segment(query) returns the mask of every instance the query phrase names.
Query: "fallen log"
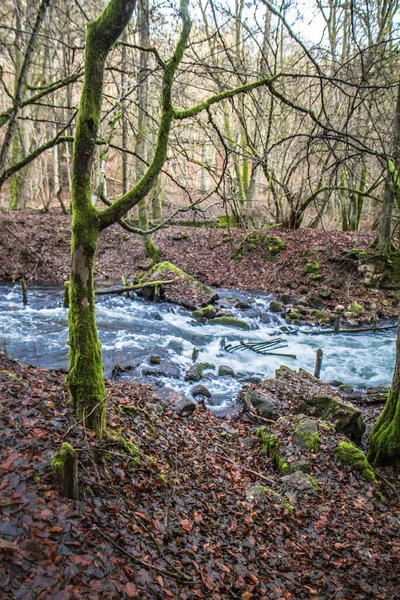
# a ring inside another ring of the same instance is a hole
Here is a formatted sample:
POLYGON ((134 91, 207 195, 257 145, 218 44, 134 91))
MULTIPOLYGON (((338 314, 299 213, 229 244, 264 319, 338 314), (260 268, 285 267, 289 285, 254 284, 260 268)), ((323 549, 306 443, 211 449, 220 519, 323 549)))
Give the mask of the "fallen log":
POLYGON ((101 296, 99 295, 119 294, 127 292, 133 291, 147 287, 161 286, 163 285, 172 284, 177 281, 173 279, 174 280, 159 281, 155 281, 145 282, 141 284, 137 284, 130 286, 124 286, 124 287, 105 290, 100 289, 95 291, 95 294, 101 296))
POLYGON ((388 330, 397 328, 397 322, 396 324, 371 327, 362 327, 342 329, 336 331, 333 329, 318 330, 314 331, 315 330, 308 331, 302 330, 302 334, 313 335, 336 334, 356 333, 371 332, 376 332, 388 330))

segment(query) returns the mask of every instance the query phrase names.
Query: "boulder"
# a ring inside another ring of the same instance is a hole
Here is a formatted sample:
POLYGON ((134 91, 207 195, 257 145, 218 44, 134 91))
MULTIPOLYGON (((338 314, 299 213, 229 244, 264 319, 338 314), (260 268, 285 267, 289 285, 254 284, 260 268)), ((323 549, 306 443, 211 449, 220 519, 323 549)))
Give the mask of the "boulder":
POLYGON ((276 378, 263 381, 259 384, 250 384, 245 392, 254 405, 254 398, 267 399, 273 405, 275 410, 279 415, 296 414, 300 413, 332 423, 335 427, 337 432, 345 434, 356 443, 360 443, 361 439, 366 427, 360 410, 342 398, 339 392, 330 386, 302 370, 298 373, 286 367, 282 367, 276 371, 276 378))
POLYGON ((317 479, 323 472, 330 473, 330 477, 336 478, 337 485, 353 485, 354 477, 374 485, 376 481, 375 475, 364 453, 341 434, 337 433, 333 425, 318 419, 301 415, 287 415, 268 427, 262 427, 258 429, 257 434, 262 446, 262 450, 272 461, 275 468, 282 477, 280 481, 281 488, 286 496, 291 500, 304 493, 311 493, 318 490, 320 485, 326 485, 327 478, 317 479), (349 476, 347 483, 343 481, 347 472, 349 476))
POLYGON ((245 400, 250 403, 253 407, 257 409, 262 417, 270 420, 274 420, 278 419, 280 415, 278 412, 273 399, 268 394, 263 392, 256 389, 249 391, 242 390, 239 394, 238 400, 243 402, 245 400))
POLYGON ((277 301, 271 301, 269 305, 269 310, 272 312, 278 313, 281 312, 282 308, 282 303, 277 301))
POLYGON ((314 495, 316 491, 314 484, 309 475, 301 471, 297 471, 281 478, 281 488, 285 495, 291 502, 295 502, 299 500, 299 497, 314 495))
POLYGON ((209 369, 213 369, 216 367, 212 364, 208 363, 194 363, 186 372, 184 377, 185 381, 200 381, 204 370, 209 369))
POLYGON ((210 320, 208 324, 215 325, 220 325, 228 327, 236 328, 248 331, 250 329, 250 325, 246 322, 231 316, 221 316, 210 320))
POLYGON ((206 386, 205 386, 201 384, 197 384, 191 388, 190 389, 190 394, 194 397, 200 396, 204 397, 209 398, 211 397, 211 393, 206 386))
MULTIPOLYGON (((160 281, 174 281, 174 283, 161 286, 160 294, 162 299, 168 302, 175 303, 188 308, 195 309, 203 307, 212 304, 218 297, 216 293, 211 289, 169 262, 165 262, 155 265, 140 281, 141 285, 147 282, 160 281)), ((143 287, 143 293, 148 300, 154 299, 155 290, 155 286, 143 287)))
POLYGON ((222 376, 235 377, 235 374, 233 370, 230 366, 224 365, 220 365, 218 369, 218 376, 222 376))
POLYGON ((196 405, 193 401, 183 395, 180 400, 176 402, 173 409, 176 414, 181 417, 187 417, 191 415, 196 409, 196 405))

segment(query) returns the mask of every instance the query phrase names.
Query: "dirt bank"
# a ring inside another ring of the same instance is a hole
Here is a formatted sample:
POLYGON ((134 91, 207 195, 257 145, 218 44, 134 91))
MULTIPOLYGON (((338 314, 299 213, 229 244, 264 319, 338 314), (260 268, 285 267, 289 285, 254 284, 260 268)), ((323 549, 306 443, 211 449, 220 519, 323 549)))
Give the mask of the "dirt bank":
MULTIPOLYGON (((332 310, 338 303, 346 307, 352 302, 356 301, 365 306, 367 315, 376 310, 380 318, 397 314, 397 295, 392 282, 385 282, 383 287, 366 287, 361 276, 351 264, 343 262, 344 254, 354 248, 367 250, 374 240, 374 232, 328 232, 309 230, 291 231, 277 228, 271 229, 271 235, 278 236, 286 246, 273 260, 266 258, 264 249, 260 246, 246 251, 241 259, 233 259, 232 255, 246 234, 243 229, 225 230, 173 226, 157 232, 153 237, 162 251, 162 260, 168 260, 207 284, 225 288, 235 288, 276 293, 287 293, 296 298, 312 293, 320 295, 321 290, 329 290, 320 307, 332 310)), ((23 276, 29 281, 58 282, 68 278, 69 265, 70 217, 54 212, 46 214, 34 211, 0 215, 0 253, 1 257, 0 277, 6 280, 15 279, 23 276)), ((96 278, 101 279, 127 277, 135 273, 145 261, 139 236, 129 234, 116 224, 101 234, 96 265, 96 278)))

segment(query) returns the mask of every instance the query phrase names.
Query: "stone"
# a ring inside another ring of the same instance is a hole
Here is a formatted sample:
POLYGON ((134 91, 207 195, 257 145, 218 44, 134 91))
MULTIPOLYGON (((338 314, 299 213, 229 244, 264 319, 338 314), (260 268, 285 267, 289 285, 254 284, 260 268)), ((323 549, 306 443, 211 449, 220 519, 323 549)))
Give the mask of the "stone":
POLYGON ((246 302, 238 300, 236 304, 236 308, 240 309, 241 310, 247 310, 251 308, 251 304, 250 304, 246 302))
POLYGON ((206 319, 214 319, 217 315, 217 309, 212 305, 207 305, 207 306, 201 309, 194 311, 191 316, 197 320, 206 319))
POLYGON ((269 305, 269 310, 272 312, 277 313, 281 312, 282 308, 282 304, 280 302, 276 301, 271 301, 269 305))
POLYGON ((336 314, 340 314, 344 312, 345 312, 345 307, 342 305, 337 305, 334 309, 334 311, 336 314))
POLYGON ((347 308, 347 310, 351 315, 355 317, 359 317, 363 315, 364 311, 364 309, 360 304, 355 301, 353 301, 347 308))
POLYGON ((290 295, 286 293, 282 293, 279 298, 279 299, 282 303, 286 305, 291 303, 291 297, 290 295))
POLYGON ((153 355, 155 356, 150 356, 149 361, 150 364, 153 365, 159 365, 161 361, 160 357, 153 355))
POLYGON ((194 397, 200 396, 204 397, 209 398, 211 397, 211 393, 206 386, 205 386, 201 384, 197 384, 191 388, 190 389, 190 394, 194 397))
POLYGON ((246 322, 237 318, 229 316, 221 316, 210 320, 208 324, 215 325, 220 325, 244 330, 249 331, 251 326, 246 322))
POLYGON ((246 499, 251 502, 256 501, 261 501, 265 499, 267 495, 267 491, 266 487, 262 486, 253 486, 249 488, 245 491, 245 493, 246 499))
POLYGON ((309 399, 307 403, 307 413, 321 419, 332 423, 338 433, 343 433, 356 443, 360 443, 366 428, 364 420, 360 411, 350 403, 345 401, 339 396, 331 396, 327 394, 319 394, 309 399))
POLYGON ((318 309, 322 309, 324 306, 324 302, 322 298, 317 294, 315 293, 311 293, 308 298, 308 304, 314 308, 318 309))
POLYGON ((273 420, 277 420, 280 416, 277 410, 273 401, 267 394, 262 392, 258 390, 253 390, 245 394, 246 400, 250 402, 255 408, 259 409, 260 415, 267 419, 273 420))
POLYGON ((293 474, 286 475, 281 478, 281 482, 282 488, 285 494, 291 501, 296 500, 300 496, 314 494, 315 490, 310 478, 307 474, 301 471, 295 471, 293 474))
POLYGON ((298 422, 294 430, 296 443, 302 448, 310 451, 316 453, 319 449, 321 444, 321 440, 318 431, 318 426, 315 420, 310 418, 304 418, 298 422))
POLYGON ((332 295, 332 291, 328 288, 324 287, 319 290, 319 295, 324 299, 330 299, 332 295))
POLYGON ((373 387, 368 387, 366 390, 366 394, 369 395, 387 395, 389 391, 389 388, 382 386, 371 386, 373 387))
MULTIPOLYGON (((150 358, 149 360, 150 364, 149 366, 145 365, 141 368, 141 376, 145 377, 149 376, 158 378, 162 377, 174 379, 181 379, 181 371, 177 365, 169 360, 161 358, 158 363, 152 363, 150 358)), ((158 357, 152 357, 155 358, 160 358, 158 357)))
POLYGON ((224 376, 235 377, 235 374, 233 370, 230 366, 222 365, 220 365, 218 369, 218 376, 224 376))
POLYGON ((339 386, 339 391, 344 394, 352 394, 354 390, 353 391, 353 387, 347 384, 342 384, 340 385, 339 386))
POLYGON ((186 372, 184 378, 185 381, 199 381, 201 378, 204 370, 209 369, 213 369, 216 367, 212 364, 208 363, 194 363, 186 372))
POLYGON ((186 397, 182 396, 182 397, 174 406, 174 411, 178 416, 183 417, 187 417, 191 415, 196 409, 196 405, 193 401, 186 397))
MULTIPOLYGON (((144 285, 146 282, 174 280, 174 284, 169 284, 161 287, 161 296, 165 301, 178 304, 187 308, 195 309, 212 304, 218 297, 213 290, 185 272, 169 262, 164 262, 155 265, 140 281, 144 285)), ((143 289, 143 293, 148 300, 154 299, 154 286, 148 287, 143 289)))

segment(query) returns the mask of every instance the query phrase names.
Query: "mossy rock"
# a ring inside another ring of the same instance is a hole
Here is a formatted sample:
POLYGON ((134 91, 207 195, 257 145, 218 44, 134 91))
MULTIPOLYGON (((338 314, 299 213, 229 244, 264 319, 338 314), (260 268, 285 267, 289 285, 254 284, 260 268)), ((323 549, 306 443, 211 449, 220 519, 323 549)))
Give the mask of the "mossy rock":
POLYGON ((234 378, 235 376, 234 370, 229 366, 225 365, 220 365, 218 369, 218 376, 226 376, 234 378))
POLYGON ((331 396, 327 394, 320 394, 313 397, 307 401, 307 413, 321 419, 333 423, 337 432, 345 434, 356 443, 360 443, 366 428, 361 412, 350 403, 342 399, 338 396, 331 396))
POLYGON ((189 369, 186 373, 184 377, 185 381, 200 381, 203 375, 203 371, 208 369, 212 371, 215 367, 215 365, 208 363, 194 363, 189 369))
POLYGON ((348 312, 355 317, 359 317, 363 315, 365 311, 364 310, 364 309, 358 302, 354 301, 346 308, 348 312))
POLYGON ((290 473, 290 468, 288 462, 282 457, 280 449, 280 441, 272 434, 267 431, 265 427, 260 427, 257 432, 258 437, 261 439, 263 446, 263 452, 274 461, 275 466, 280 474, 283 475, 290 473))
POLYGON ((286 244, 277 236, 272 236, 267 234, 263 231, 258 232, 254 231, 247 234, 232 255, 231 258, 236 259, 241 259, 246 252, 250 252, 259 247, 263 247, 263 258, 270 260, 274 259, 279 253, 286 249, 286 244))
POLYGON ((192 312, 192 318, 197 319, 195 320, 200 321, 203 319, 212 319, 216 318, 217 314, 217 309, 212 305, 207 305, 205 307, 192 312))
POLYGON ((269 305, 269 309, 271 312, 278 313, 282 311, 282 303, 277 301, 271 301, 269 305))
MULTIPOLYGON (((218 297, 212 289, 200 282, 171 263, 166 261, 155 265, 140 281, 141 285, 147 282, 160 281, 167 281, 174 280, 174 283, 161 286, 161 296, 164 301, 178 304, 187 308, 196 309, 212 304, 218 297)), ((153 300, 155 291, 151 286, 144 288, 143 292, 149 300, 153 300)))
POLYGON ((335 449, 335 451, 339 459, 345 464, 360 472, 365 479, 369 481, 376 482, 376 477, 374 472, 364 453, 351 442, 341 441, 335 449))
POLYGON ((318 430, 318 426, 314 419, 305 418, 300 420, 294 430, 296 440, 299 445, 312 452, 316 453, 320 450, 321 440, 318 430))
POLYGON ((251 330, 250 329, 250 325, 246 322, 241 320, 234 317, 226 316, 221 316, 213 319, 209 321, 209 324, 214 325, 220 325, 228 327, 231 327, 247 331, 251 330))

